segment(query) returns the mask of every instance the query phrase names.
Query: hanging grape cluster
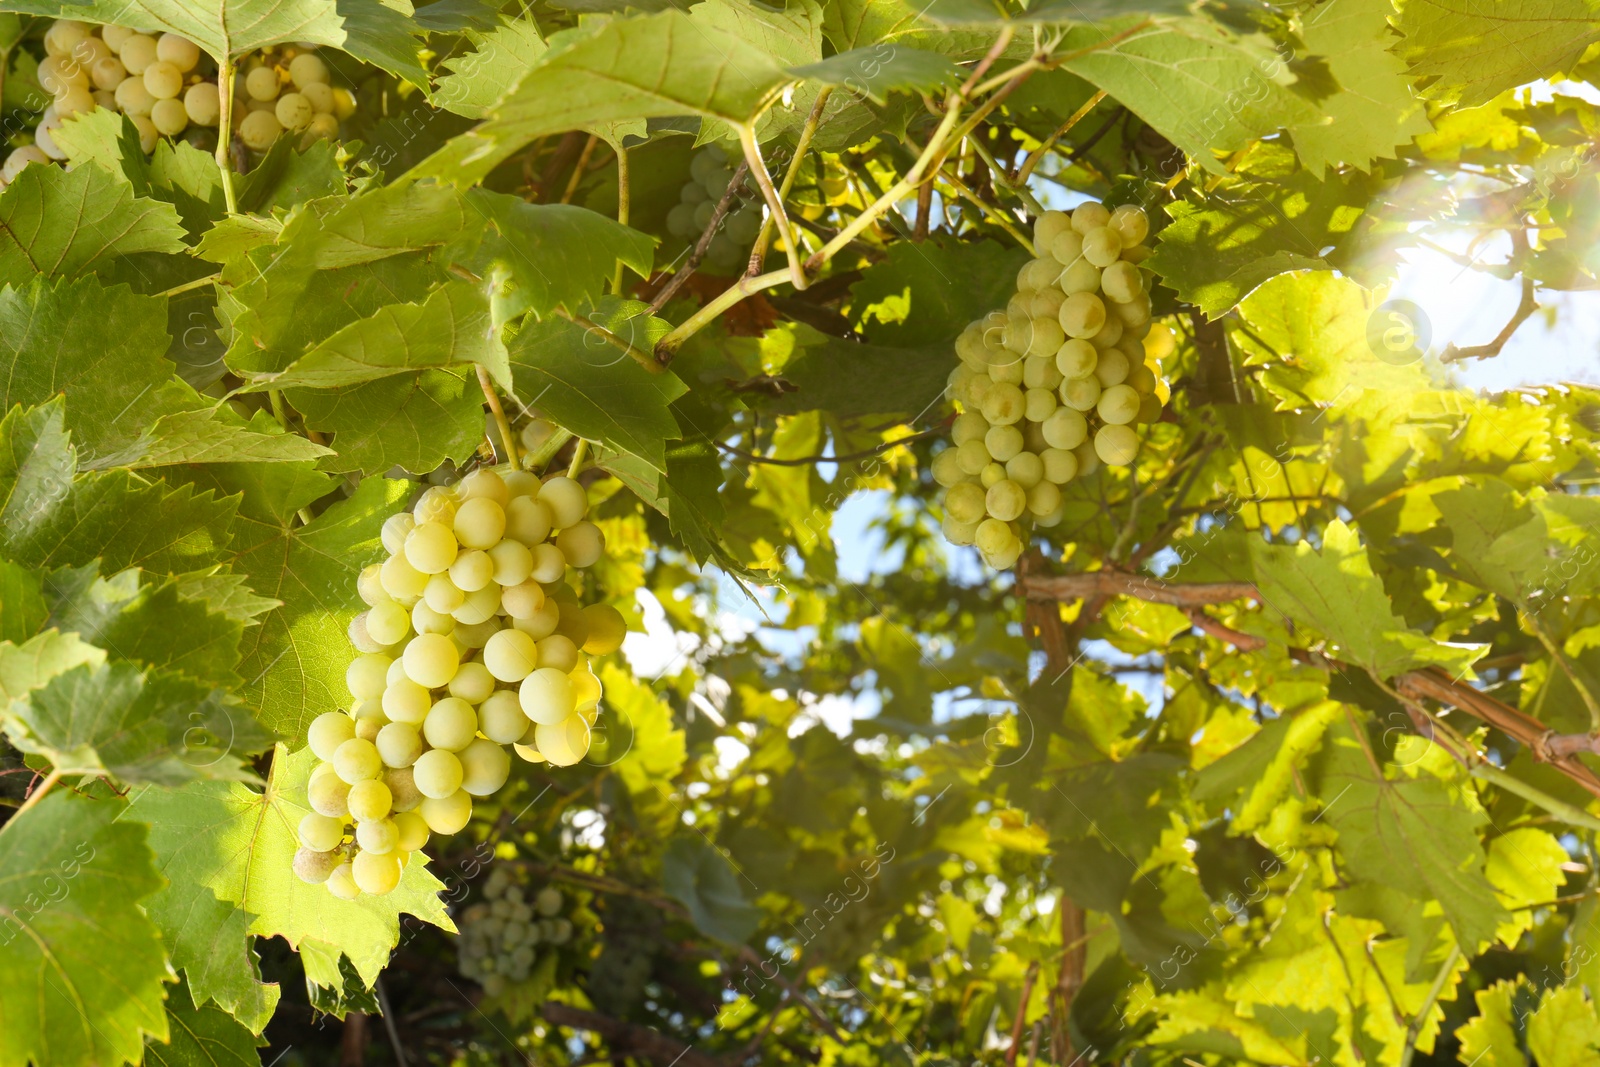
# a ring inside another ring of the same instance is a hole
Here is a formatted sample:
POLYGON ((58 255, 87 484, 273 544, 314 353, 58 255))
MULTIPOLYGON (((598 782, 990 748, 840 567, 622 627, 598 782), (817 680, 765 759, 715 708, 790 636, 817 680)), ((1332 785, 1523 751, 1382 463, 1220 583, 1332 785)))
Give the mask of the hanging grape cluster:
POLYGON ((602 690, 588 658, 617 651, 626 631, 621 613, 606 604, 583 606, 565 578, 568 568, 589 568, 606 548, 600 528, 585 519, 588 503, 582 484, 562 475, 544 481, 526 471, 479 469, 452 486, 430 486, 410 511, 389 517, 381 532, 388 559, 361 572, 357 591, 370 608, 353 620, 349 636, 358 653, 346 672, 352 708, 319 716, 309 725, 308 743, 321 762, 309 780, 310 813, 300 823, 296 871, 309 882, 324 882, 337 897, 387 893, 396 886, 408 855, 425 844, 430 833, 453 834, 467 825, 474 797, 490 796, 504 784, 512 767, 507 745, 526 761, 568 766, 586 756, 602 690))
MULTIPOLYGON (((177 137, 192 129, 217 128, 222 114, 217 67, 192 41, 173 33, 154 34, 118 25, 97 26, 73 20, 56 20, 43 37, 46 54, 36 71, 40 87, 52 97, 34 131, 34 143, 12 151, 0 167, 0 188, 9 183, 27 164, 66 160, 67 155, 52 135, 67 118, 101 107, 127 115, 136 128, 143 152, 152 153, 160 136, 177 137)), ((355 113, 356 101, 348 90, 331 86, 328 67, 309 45, 262 49, 239 64, 232 96, 231 128, 250 150, 266 151, 285 130, 302 134, 302 147, 317 139, 338 137, 340 121, 355 113)))
POLYGON ((1140 443, 1134 425, 1159 419, 1158 370, 1143 341, 1151 332, 1151 305, 1146 278, 1137 265, 1147 254, 1148 217, 1131 204, 1113 210, 1089 201, 1070 213, 1047 211, 1034 226, 1036 257, 1022 268, 1008 307, 970 324, 955 342, 960 364, 951 374, 946 394, 960 407, 951 429, 953 445, 935 456, 931 472, 945 488, 943 532, 952 544, 977 546, 985 561, 997 570, 1012 567, 1024 549, 1024 523, 1052 528, 1065 514, 1061 487, 1103 463, 1119 466, 1132 464, 1140 443))
MULTIPOLYGON (((736 164, 717 145, 709 145, 695 154, 690 167, 692 180, 683 186, 680 201, 667 215, 667 229, 673 234, 695 242, 711 222, 716 207, 732 179, 736 164)), ((743 258, 759 234, 763 219, 760 201, 755 198, 736 197, 708 247, 705 262, 713 271, 725 274, 738 273, 743 266, 743 258)))
POLYGON ((558 888, 547 885, 530 894, 519 873, 503 865, 495 867, 484 884, 483 899, 469 906, 461 915, 458 967, 462 974, 478 982, 491 997, 503 993, 508 984, 527 980, 541 952, 560 948, 571 941, 575 924, 562 914, 569 902, 558 888))

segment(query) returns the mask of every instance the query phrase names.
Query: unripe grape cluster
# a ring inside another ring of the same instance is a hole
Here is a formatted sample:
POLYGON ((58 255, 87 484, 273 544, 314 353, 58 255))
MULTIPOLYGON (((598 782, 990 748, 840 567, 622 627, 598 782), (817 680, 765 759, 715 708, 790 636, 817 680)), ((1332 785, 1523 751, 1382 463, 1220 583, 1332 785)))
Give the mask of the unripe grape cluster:
POLYGON ((308 881, 325 883, 337 897, 387 893, 397 885, 407 857, 434 834, 455 834, 468 823, 474 798, 492 795, 508 781, 512 750, 526 761, 571 766, 586 756, 602 690, 588 658, 617 651, 625 634, 625 619, 609 604, 582 605, 566 578, 568 568, 585 569, 599 560, 606 549, 601 529, 585 518, 589 504, 582 484, 566 476, 541 479, 526 471, 479 469, 452 486, 428 487, 411 510, 389 517, 381 533, 388 558, 361 571, 357 590, 369 609, 352 620, 349 637, 358 654, 346 670, 351 709, 320 714, 308 727, 308 742, 320 762, 308 784, 311 811, 300 823, 296 870, 308 881))
MULTIPOLYGON (((56 20, 43 37, 46 54, 36 71, 40 87, 53 98, 35 127, 33 144, 13 150, 0 167, 0 188, 11 182, 26 164, 66 160, 66 154, 52 135, 68 117, 103 107, 127 115, 135 126, 143 152, 153 152, 160 136, 179 137, 192 127, 217 127, 222 114, 216 65, 196 44, 179 35, 112 25, 98 26, 74 20, 56 20)), ((346 89, 331 87, 328 67, 310 46, 285 46, 257 52, 238 65, 231 116, 232 129, 248 148, 263 152, 286 130, 302 133, 302 144, 339 135, 339 122, 355 112, 355 99, 346 89)))
POLYGON ((1051 528, 1064 514, 1062 487, 1102 463, 1121 466, 1133 463, 1140 443, 1134 425, 1157 421, 1163 408, 1157 392, 1159 367, 1148 355, 1144 339, 1152 332, 1148 280, 1137 264, 1147 256, 1148 218, 1140 208, 1129 205, 1110 210, 1098 202, 1086 202, 1069 213, 1048 211, 1034 225, 1036 257, 1018 272, 1017 291, 1005 308, 969 325, 955 342, 960 364, 950 376, 946 393, 960 409, 952 425, 952 445, 933 458, 932 475, 945 489, 943 531, 950 543, 976 546, 989 566, 1004 570, 1014 564, 1024 548, 1024 523, 1051 528))
MULTIPOLYGON (((691 181, 683 186, 679 203, 667 215, 668 232, 695 242, 710 223, 717 204, 727 189, 737 165, 718 146, 710 145, 695 154, 691 162, 691 181)), ((760 199, 736 197, 722 221, 708 248, 704 262, 714 270, 725 273, 737 273, 760 231, 763 217, 760 199)))
POLYGON ((527 980, 541 952, 556 949, 571 942, 575 924, 563 914, 569 903, 560 890, 550 884, 531 892, 512 870, 500 864, 492 871, 483 888, 483 899, 469 906, 461 915, 458 966, 461 973, 479 983, 490 996, 501 995, 509 984, 527 980))

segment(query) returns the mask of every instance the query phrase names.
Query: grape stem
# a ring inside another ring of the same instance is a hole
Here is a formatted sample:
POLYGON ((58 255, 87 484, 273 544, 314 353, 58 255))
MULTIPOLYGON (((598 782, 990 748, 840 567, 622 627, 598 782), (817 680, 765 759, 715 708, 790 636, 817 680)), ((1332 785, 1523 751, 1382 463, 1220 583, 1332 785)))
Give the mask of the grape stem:
POLYGON ((703 260, 749 168, 747 161, 741 161, 714 209, 712 216, 698 240, 686 264, 674 273, 672 277, 651 302, 645 314, 657 315, 661 309, 690 278, 703 260))
MULTIPOLYGON (((777 191, 778 200, 783 201, 789 196, 798 175, 798 171, 808 151, 834 88, 829 86, 820 90, 797 141, 793 156, 777 191)), ((751 251, 745 276, 751 276, 759 272, 764 262, 766 253, 775 225, 775 216, 770 216, 764 220, 760 231, 751 251)))
POLYGON ((599 141, 598 135, 591 134, 585 143, 560 201, 561 204, 569 204, 574 195, 599 141))
POLYGON ((761 155, 753 124, 740 127, 740 140, 746 162, 761 191, 777 227, 780 239, 784 242, 791 283, 796 290, 804 290, 809 285, 800 261, 794 233, 761 155))
POLYGON ((1105 90, 1100 90, 1092 96, 1026 158, 1013 179, 1017 184, 1025 184, 1034 169, 1060 138, 1072 129, 1109 95, 1105 90))
POLYGON ((1034 197, 1025 183, 1015 182, 1009 177, 1005 169, 999 165, 992 153, 979 137, 973 137, 968 142, 988 167, 996 184, 1022 201, 1025 206, 1037 217, 1043 214, 1045 210, 1034 197))
POLYGON ((974 205, 981 213, 1003 229, 1032 255, 1037 255, 1033 242, 1022 232, 1004 210, 986 203, 980 198, 958 177, 946 171, 941 171, 939 177, 954 187, 959 194, 974 205))
POLYGON ((235 66, 231 53, 219 62, 219 100, 218 143, 215 154, 227 212, 230 216, 238 212, 236 194, 233 186, 230 148, 231 128, 235 74, 235 66))
POLYGON ((41 800, 60 779, 62 772, 60 768, 54 768, 39 784, 16 809, 6 825, 10 826, 22 815, 41 800))
POLYGON ((587 458, 588 444, 587 439, 577 438, 572 458, 568 466, 567 477, 575 479, 581 471, 587 458))
POLYGON ((502 461, 507 462, 515 469, 519 464, 509 422, 492 383, 486 367, 481 363, 475 365, 478 381, 494 418, 502 441, 502 461))
MULTIPOLYGON (((1147 18, 1125 30, 1069 54, 1051 58, 1033 57, 986 81, 973 85, 1008 46, 1012 31, 1009 26, 1001 32, 997 42, 961 88, 949 96, 941 122, 910 170, 803 264, 803 268, 814 272, 920 185, 925 176, 941 168, 953 145, 958 145, 1035 71, 1057 68, 1062 63, 1116 45, 1150 26, 1154 20, 1147 18), (963 123, 959 123, 962 108, 971 98, 993 91, 991 96, 963 123)), ((661 339, 656 346, 656 358, 665 364, 687 339, 740 300, 790 279, 789 269, 743 278, 661 339)), ((786 218, 779 220, 780 229, 786 224, 786 218)))
POLYGON ((1461 955, 1461 947, 1457 942, 1452 947, 1422 1003, 1407 1025, 1404 1047, 1399 1063, 1401 1067, 1410 1067, 1416 1051, 1416 1045, 1427 1017, 1433 1009, 1461 955))
MULTIPOLYGON (((620 225, 629 226, 631 200, 628 152, 619 139, 616 146, 618 191, 617 219, 620 225)), ((625 275, 625 264, 619 259, 616 264, 612 284, 612 293, 621 296, 625 275)))

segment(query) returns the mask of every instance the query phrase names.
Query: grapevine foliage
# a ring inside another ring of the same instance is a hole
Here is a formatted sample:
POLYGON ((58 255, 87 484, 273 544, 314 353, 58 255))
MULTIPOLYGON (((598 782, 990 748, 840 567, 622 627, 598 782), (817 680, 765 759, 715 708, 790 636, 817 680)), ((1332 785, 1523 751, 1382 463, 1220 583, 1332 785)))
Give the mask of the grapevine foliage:
POLYGON ((851 0, 408 4, 358 0, 0 0, 0 1050, 0 1067, 497 1062, 661 1064, 1585 1065, 1600 1062, 1600 384, 1551 380, 1493 393, 1463 383, 1532 349, 1533 330, 1582 318, 1600 278, 1600 18, 1587 0, 1318 0, 1282 5, 851 0), (1509 318, 1467 337, 1447 284, 1391 298, 1422 255, 1505 282, 1509 318))

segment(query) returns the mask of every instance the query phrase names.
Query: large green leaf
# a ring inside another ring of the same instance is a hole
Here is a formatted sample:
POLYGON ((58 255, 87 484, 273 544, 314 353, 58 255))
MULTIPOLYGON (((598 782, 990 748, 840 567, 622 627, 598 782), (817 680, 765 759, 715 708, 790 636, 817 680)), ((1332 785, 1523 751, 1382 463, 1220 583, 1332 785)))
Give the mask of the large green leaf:
POLYGON ((481 286, 454 280, 434 290, 420 303, 386 304, 370 316, 357 320, 321 341, 283 371, 256 376, 252 390, 300 388, 335 389, 429 369, 476 363, 485 366, 506 388, 510 383, 505 350, 490 312, 490 298, 481 286))
MULTIPOLYGON (((1321 120, 1317 106, 1290 88, 1295 78, 1264 36, 1236 37, 1213 20, 1195 17, 1161 19, 1118 42, 1066 61, 1062 67, 1103 89, 1200 164, 1219 173, 1225 171, 1216 154, 1233 151, 1280 128, 1310 124, 1321 120)), ((1133 28, 1141 20, 1128 16, 1069 32, 1064 50, 1087 48, 1133 28)))
POLYGON ((344 326, 371 315, 387 304, 421 301, 446 275, 423 252, 453 239, 473 223, 456 191, 423 184, 403 187, 379 187, 354 198, 332 197, 302 205, 275 233, 268 226, 229 227, 226 241, 202 246, 203 255, 224 262, 224 310, 233 334, 227 358, 233 370, 257 375, 279 372, 344 326))
POLYGON ((476 119, 484 118, 515 86, 547 48, 536 24, 531 18, 511 20, 486 32, 470 31, 463 35, 475 48, 471 51, 442 60, 440 66, 452 72, 438 78, 434 99, 437 105, 454 113, 476 119))
POLYGON ((1346 163, 1369 171, 1376 160, 1394 158, 1396 148, 1433 129, 1421 101, 1412 94, 1403 62, 1388 50, 1393 41, 1387 19, 1393 9, 1389 0, 1331 0, 1306 13, 1302 37, 1309 52, 1326 58, 1331 72, 1341 89, 1318 105, 1328 121, 1290 127, 1298 156, 1314 177, 1321 179, 1326 170, 1346 163))
POLYGON ((191 40, 216 59, 238 57, 270 45, 301 41, 334 46, 421 85, 427 85, 427 74, 417 58, 418 44, 411 36, 412 27, 397 5, 339 0, 92 0, 80 3, 51 3, 46 0, 7 0, 3 9, 50 17, 69 17, 96 23, 119 24, 179 34, 191 40))
POLYGON ((1591 0, 1537 0, 1515 4, 1498 3, 1494 0, 1397 0, 1399 27, 1405 37, 1395 50, 1409 62, 1412 76, 1429 79, 1428 93, 1470 108, 1487 102, 1505 90, 1567 71, 1600 36, 1600 8, 1591 0))
POLYGON ((106 579, 99 577, 96 564, 78 568, 62 568, 43 575, 44 597, 50 613, 41 625, 77 634, 81 639, 110 651, 117 658, 176 672, 221 688, 238 684, 235 672, 244 622, 211 611, 205 600, 191 597, 180 581, 146 577, 132 568, 106 579))
POLYGON ((115 821, 123 805, 110 800, 87 801, 62 790, 45 797, 34 809, 13 818, 0 833, 0 1030, 0 1066, 98 1067, 139 1061, 147 1034, 163 1041, 169 1034, 162 1004, 167 969, 158 930, 140 906, 161 886, 143 826, 115 821))
POLYGON ((326 492, 331 480, 318 477, 272 499, 270 507, 258 507, 240 516, 230 562, 233 569, 247 576, 252 589, 283 604, 245 632, 241 672, 248 681, 244 691, 266 727, 295 744, 304 739, 307 726, 320 713, 349 706, 344 672, 354 654, 346 634, 351 619, 365 608, 355 590, 360 567, 381 557, 380 527, 411 488, 408 483, 368 477, 350 498, 331 505, 306 526, 298 523, 296 511, 326 492))
POLYGON ((1301 172, 1276 181, 1249 181, 1222 187, 1205 196, 1197 191, 1165 208, 1171 219, 1146 264, 1186 301, 1196 304, 1212 319, 1221 315, 1270 278, 1290 271, 1329 269, 1328 249, 1346 238, 1366 208, 1367 194, 1331 175, 1322 183, 1301 172))
POLYGON ((687 908, 696 927, 713 938, 732 944, 741 943, 754 931, 762 916, 761 909, 747 902, 740 885, 740 877, 722 853, 699 837, 685 835, 673 838, 664 852, 661 882, 663 891, 687 908))
POLYGON ((497 321, 506 321, 529 311, 541 318, 559 306, 580 313, 598 300, 605 290, 618 260, 642 277, 648 277, 652 268, 654 239, 591 210, 564 204, 530 204, 518 197, 475 188, 464 195, 467 207, 482 221, 444 249, 449 260, 484 278, 497 277, 511 284, 497 287, 497 321))
MULTIPOLYGON (((148 787, 134 797, 123 818, 148 822, 157 867, 169 882, 145 906, 162 931, 204 939, 210 931, 191 927, 197 903, 217 899, 250 916, 247 933, 216 910, 202 907, 199 912, 224 923, 217 929, 214 950, 245 959, 249 952, 248 936, 281 937, 299 950, 309 942, 319 951, 346 954, 369 985, 379 975, 399 937, 399 916, 406 912, 451 932, 455 929, 437 894, 444 886, 427 870, 423 853, 414 853, 395 892, 348 901, 333 897, 324 886, 304 883, 292 871, 298 823, 309 811, 304 798, 309 775, 317 760, 308 749, 293 755, 279 745, 264 793, 237 783, 203 782, 176 788, 148 787)), ((196 997, 210 995, 196 986, 196 997)))
MULTIPOLYGON (((1390 311, 1382 309, 1382 296, 1328 270, 1280 275, 1268 281, 1243 301, 1240 311, 1251 330, 1235 336, 1246 353, 1246 366, 1265 366, 1260 381, 1281 411, 1317 408, 1387 426, 1406 415, 1413 399, 1433 385, 1419 362, 1396 359, 1380 336, 1395 326, 1390 311)), ((1408 327, 1415 336, 1419 323, 1408 327)))
POLYGON ((109 774, 126 783, 174 783, 200 778, 255 780, 244 762, 272 741, 246 709, 229 700, 222 690, 213 689, 172 672, 141 669, 126 662, 109 662, 98 667, 80 666, 60 675, 12 705, 5 726, 17 748, 46 757, 60 771, 75 774, 109 774))
MULTIPOLYGON (((963 241, 939 233, 920 243, 902 242, 891 244, 884 259, 863 270, 861 279, 851 286, 852 305, 858 328, 871 344, 912 348, 924 345, 949 345, 953 356, 954 339, 969 323, 1004 305, 1016 289, 1017 272, 1032 258, 1023 249, 989 240, 963 241)), ((947 374, 953 363, 945 363, 941 369, 947 374)))
POLYGON ((104 443, 137 433, 150 422, 145 416, 153 391, 173 376, 173 365, 164 357, 168 346, 166 300, 132 293, 126 286, 102 287, 92 276, 72 280, 37 276, 0 289, 0 406, 41 404, 58 394, 65 395, 66 421, 81 451, 92 457, 103 450, 104 443))
POLYGON ((165 1044, 147 1039, 144 1063, 150 1067, 259 1067, 261 1058, 257 1051, 257 1040, 250 1030, 227 1012, 213 1006, 195 1007, 187 982, 181 982, 169 992, 166 1004, 169 1039, 165 1044))
POLYGON ((180 573, 201 569, 218 561, 224 553, 235 503, 158 483, 144 483, 123 470, 93 473, 74 478, 75 458, 63 425, 63 405, 59 399, 32 409, 13 408, 0 423, 0 552, 22 564, 35 567, 80 565, 100 557, 109 571, 134 566, 157 572, 180 573))
POLYGON ((26 168, 0 194, 0 285, 23 286, 35 276, 68 277, 109 270, 119 259, 140 253, 184 251, 183 230, 171 205, 154 200, 135 197, 131 187, 97 166, 82 166, 69 170, 43 166, 26 168))
POLYGON ((8 640, 0 644, 0 702, 8 703, 44 686, 57 676, 82 665, 97 667, 106 661, 106 651, 85 642, 75 634, 50 630, 19 642, 8 640))
POLYGON ((1484 873, 1485 857, 1475 829, 1485 821, 1483 811, 1468 807, 1460 795, 1425 770, 1412 777, 1403 772, 1391 776, 1373 765, 1374 757, 1365 738, 1357 738, 1347 726, 1337 726, 1330 732, 1328 765, 1323 786, 1325 821, 1339 831, 1339 853, 1353 878, 1392 887, 1420 902, 1437 901, 1468 953, 1495 936, 1496 929, 1507 917, 1484 873))
POLYGON ((392 376, 333 391, 292 390, 289 397, 311 428, 333 433, 332 447, 337 454, 326 462, 327 469, 380 474, 398 466, 412 473, 427 473, 447 460, 460 463, 472 454, 485 435, 482 389, 473 373, 454 370, 427 370, 420 373, 392 376))
POLYGON ((947 56, 907 46, 897 46, 888 50, 875 46, 838 53, 820 62, 792 68, 790 73, 822 85, 840 86, 865 95, 879 103, 886 102, 888 94, 895 91, 929 92, 961 82, 961 70, 947 56))
POLYGON ((85 465, 91 469, 118 466, 148 468, 211 463, 297 463, 332 455, 332 450, 294 433, 286 432, 264 413, 249 425, 229 407, 182 410, 161 415, 138 438, 119 451, 104 455, 85 465))
MULTIPOLYGON (((682 436, 668 406, 686 391, 684 383, 670 370, 652 374, 604 336, 561 317, 525 325, 510 345, 512 371, 519 398, 576 434, 638 457, 658 472, 666 469, 665 442, 682 436)), ((594 322, 647 354, 670 327, 662 320, 644 317, 645 306, 635 301, 608 299, 590 313, 594 322)))
POLYGON ((1363 667, 1384 680, 1409 669, 1438 665, 1456 675, 1468 672, 1472 663, 1487 651, 1487 645, 1445 645, 1413 630, 1394 612, 1381 580, 1373 574, 1367 550, 1353 529, 1336 519, 1325 527, 1321 553, 1304 541, 1291 546, 1254 541, 1250 544, 1257 584, 1266 605, 1299 625, 1323 633, 1330 641, 1329 656, 1363 667))
POLYGON ((407 173, 410 179, 429 177, 466 186, 476 181, 524 145, 541 136, 604 123, 638 119, 697 116, 738 125, 749 125, 792 79, 784 64, 758 45, 719 25, 721 9, 731 6, 731 0, 707 0, 687 14, 674 9, 643 17, 602 19, 555 34, 513 92, 499 103, 486 123, 458 137, 407 173))

